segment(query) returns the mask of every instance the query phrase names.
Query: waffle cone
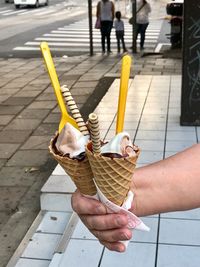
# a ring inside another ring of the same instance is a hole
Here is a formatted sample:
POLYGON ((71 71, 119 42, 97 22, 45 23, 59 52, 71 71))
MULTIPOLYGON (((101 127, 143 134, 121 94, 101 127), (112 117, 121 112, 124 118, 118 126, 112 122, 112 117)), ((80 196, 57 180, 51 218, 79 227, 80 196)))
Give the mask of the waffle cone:
POLYGON ((96 189, 95 185, 93 181, 93 174, 87 157, 86 156, 84 160, 80 161, 76 159, 72 159, 68 157, 61 156, 57 150, 55 145, 58 135, 57 133, 54 138, 51 139, 49 149, 50 153, 57 162, 62 166, 65 171, 71 178, 75 184, 82 194, 91 196, 96 194, 96 189))
POLYGON ((126 198, 131 186, 131 182, 139 153, 139 148, 136 152, 136 156, 123 158, 112 158, 103 156, 100 154, 93 154, 91 150, 92 145, 89 143, 86 148, 86 153, 90 163, 94 176, 94 180, 98 187, 105 196, 109 200, 119 206, 121 206, 126 198))

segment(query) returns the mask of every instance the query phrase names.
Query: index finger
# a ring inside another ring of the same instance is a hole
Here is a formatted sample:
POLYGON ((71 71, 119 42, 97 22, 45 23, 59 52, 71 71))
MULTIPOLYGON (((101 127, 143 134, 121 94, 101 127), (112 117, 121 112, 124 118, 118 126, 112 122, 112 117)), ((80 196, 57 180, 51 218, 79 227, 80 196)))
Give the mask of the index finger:
POLYGON ((79 215, 102 215, 107 214, 107 212, 106 208, 102 203, 97 200, 87 197, 82 195, 79 190, 76 190, 76 192, 72 194, 71 203, 73 210, 79 215))

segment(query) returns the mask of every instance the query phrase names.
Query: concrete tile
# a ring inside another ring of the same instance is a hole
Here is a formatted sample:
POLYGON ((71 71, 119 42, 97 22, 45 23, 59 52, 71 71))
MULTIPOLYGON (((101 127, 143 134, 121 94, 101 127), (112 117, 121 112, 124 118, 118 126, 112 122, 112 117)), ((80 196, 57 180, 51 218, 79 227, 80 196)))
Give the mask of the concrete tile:
POLYGON ((19 259, 19 260, 15 266, 16 267, 28 267, 26 266, 33 267, 48 267, 50 263, 50 261, 44 260, 31 259, 27 258, 28 259, 23 258, 19 259))
POLYGON ((67 248, 67 249, 62 258, 62 260, 59 265, 61 267, 71 267, 71 266, 75 267, 79 267, 81 262, 81 267, 96 266, 98 266, 98 264, 100 260, 103 248, 103 247, 98 241, 92 240, 75 240, 71 239, 67 248), (76 249, 79 248, 81 249, 76 249))
POLYGON ((146 140, 164 140, 165 138, 165 131, 148 131, 142 130, 144 131, 139 130, 137 133, 136 138, 136 140, 143 140, 141 139, 146 140))
POLYGON ((7 143, 3 144, 0 143, 0 158, 3 159, 9 159, 15 152, 18 149, 19 145, 20 144, 11 144, 7 143))
POLYGON ((158 131, 165 131, 166 125, 164 122, 155 122, 141 121, 141 123, 139 125, 139 130, 144 131, 153 131, 151 130, 158 131))
POLYGON ((158 217, 142 217, 141 219, 150 229, 150 231, 148 232, 135 230, 134 229, 132 238, 130 242, 140 242, 151 243, 155 243, 155 245, 157 241, 158 229, 158 217))
POLYGON ((164 148, 164 139, 163 141, 161 140, 137 140, 137 144, 141 149, 143 151, 158 151, 162 152, 164 148))
POLYGON ((158 251, 157 267, 167 266, 174 267, 181 267, 185 266, 194 267, 199 266, 200 262, 199 256, 200 252, 200 248, 199 246, 195 247, 193 246, 188 246, 168 245, 161 245, 160 243, 158 251))
MULTIPOLYGON (((160 151, 146 151, 142 149, 144 148, 140 147, 141 151, 141 152, 138 159, 137 163, 140 164, 149 164, 163 159, 163 153, 162 151, 158 152, 160 151)), ((139 142, 135 141, 135 144, 138 145, 138 143, 139 142)))
POLYGON ((80 219, 72 235, 72 239, 83 239, 90 240, 88 239, 97 240, 97 239, 86 227, 81 221, 80 219))
POLYGON ((39 234, 37 233, 33 235, 33 236, 25 250, 22 254, 22 257, 36 259, 40 259, 51 260, 53 256, 54 251, 58 244, 61 237, 61 235, 55 234, 39 234))
MULTIPOLYGON (((55 193, 59 192, 60 193, 73 193, 76 189, 76 188, 73 182, 69 176, 65 173, 65 175, 51 175, 48 179, 46 183, 44 185, 41 190, 42 193, 54 192, 55 193)), ((57 168, 56 166, 53 173, 54 173, 57 168)), ((57 166, 59 166, 58 164, 57 166)))
POLYGON ((181 151, 193 145, 194 144, 196 143, 190 140, 186 141, 182 140, 184 141, 180 141, 176 140, 178 141, 167 141, 166 145, 166 149, 167 153, 169 151, 173 151, 178 152, 176 151, 181 151))
POLYGON ((192 131, 168 131, 167 134, 167 141, 170 140, 174 141, 179 140, 179 141, 182 140, 186 140, 186 141, 190 140, 194 142, 198 142, 197 141, 196 133, 192 131))
POLYGON ((44 216, 41 223, 40 224, 36 230, 36 233, 38 233, 63 234, 64 230, 68 223, 70 218, 71 218, 72 213, 62 212, 53 212, 47 211, 49 212, 45 212, 44 216))
POLYGON ((161 218, 168 218, 183 219, 200 220, 200 209, 198 208, 196 209, 189 210, 187 211, 173 212, 165 213, 161 214, 161 218))
POLYGON ((199 220, 192 220, 172 219, 166 219, 162 218, 160 222, 160 228, 159 243, 171 244, 190 245, 200 246, 200 237, 199 224, 199 220))
POLYGON ((101 267, 108 267, 112 266, 119 267, 124 266, 128 267, 132 267, 135 263, 137 263, 137 267, 151 267, 155 266, 155 256, 156 246, 155 244, 137 243, 129 243, 128 247, 125 253, 123 253, 111 252, 106 249, 103 256, 101 263, 101 267))
POLYGON ((2 130, 0 133, 0 137, 1 143, 23 143, 28 137, 31 133, 31 130, 27 131, 29 130, 13 130, 15 131, 9 130, 2 130))
POLYGON ((44 165, 47 161, 50 156, 48 151, 42 150, 24 150, 22 151, 17 151, 13 157, 8 161, 6 165, 9 166, 20 166, 35 167, 44 165))
POLYGON ((71 194, 64 194, 57 192, 59 193, 45 193, 41 194, 40 201, 41 206, 41 210, 55 211, 66 212, 71 212, 73 211, 71 205, 71 194))

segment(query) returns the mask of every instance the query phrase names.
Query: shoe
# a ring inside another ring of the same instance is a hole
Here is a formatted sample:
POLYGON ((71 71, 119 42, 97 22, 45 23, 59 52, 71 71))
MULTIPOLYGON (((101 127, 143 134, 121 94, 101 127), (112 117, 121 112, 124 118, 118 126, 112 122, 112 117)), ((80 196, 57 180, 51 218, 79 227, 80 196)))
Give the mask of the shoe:
POLYGON ((109 54, 112 54, 112 51, 110 50, 106 52, 109 54))

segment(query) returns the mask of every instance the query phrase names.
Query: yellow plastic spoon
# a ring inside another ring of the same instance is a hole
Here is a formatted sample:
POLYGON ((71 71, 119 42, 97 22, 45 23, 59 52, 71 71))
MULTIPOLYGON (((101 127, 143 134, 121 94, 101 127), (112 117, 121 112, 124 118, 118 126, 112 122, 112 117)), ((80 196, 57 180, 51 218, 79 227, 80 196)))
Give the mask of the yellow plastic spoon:
POLYGON ((118 103, 117 119, 116 128, 116 134, 117 134, 123 131, 124 124, 124 120, 126 104, 127 95, 128 89, 128 85, 130 73, 131 62, 131 58, 129 55, 125 55, 122 60, 121 76, 120 81, 120 87, 118 103))
POLYGON ((66 123, 67 121, 75 127, 78 128, 78 127, 75 120, 68 114, 63 98, 60 85, 56 71, 51 54, 49 47, 47 43, 48 42, 41 42, 40 47, 49 75, 52 85, 54 89, 55 94, 57 98, 57 101, 61 111, 61 119, 59 125, 59 134, 66 123))

